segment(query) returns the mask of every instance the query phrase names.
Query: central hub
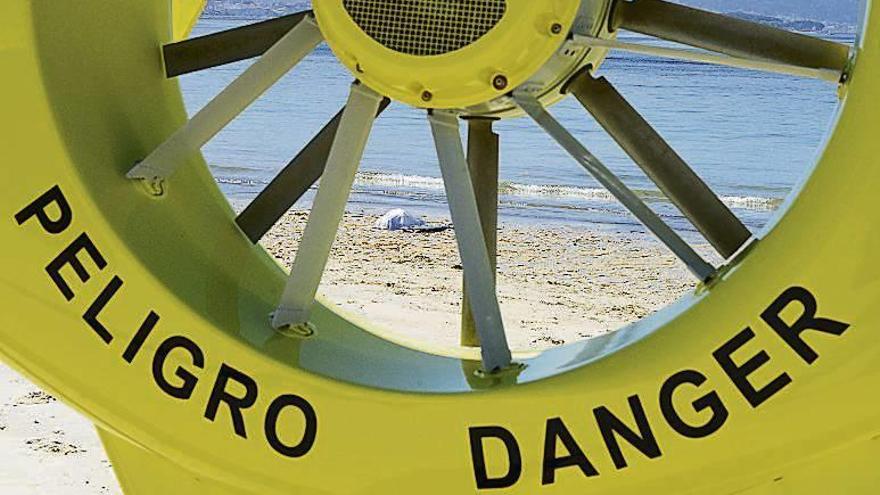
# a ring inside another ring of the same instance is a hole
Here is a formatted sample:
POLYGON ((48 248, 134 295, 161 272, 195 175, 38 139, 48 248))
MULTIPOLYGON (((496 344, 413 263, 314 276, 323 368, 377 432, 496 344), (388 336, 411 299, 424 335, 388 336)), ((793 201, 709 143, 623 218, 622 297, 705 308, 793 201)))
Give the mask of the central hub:
POLYGON ((504 95, 530 79, 561 49, 581 10, 582 0, 314 0, 314 10, 322 33, 339 60, 361 81, 376 91, 397 100, 419 108, 462 109, 485 104, 504 95))

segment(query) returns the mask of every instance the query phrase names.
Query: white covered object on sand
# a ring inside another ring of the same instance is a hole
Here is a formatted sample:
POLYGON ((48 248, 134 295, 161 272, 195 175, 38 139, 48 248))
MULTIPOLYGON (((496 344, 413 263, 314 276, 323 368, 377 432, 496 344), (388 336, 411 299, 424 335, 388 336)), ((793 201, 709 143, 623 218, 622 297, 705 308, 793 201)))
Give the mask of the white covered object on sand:
POLYGON ((426 221, 411 215, 403 209, 392 209, 376 221, 374 228, 393 231, 415 229, 426 226, 426 221))

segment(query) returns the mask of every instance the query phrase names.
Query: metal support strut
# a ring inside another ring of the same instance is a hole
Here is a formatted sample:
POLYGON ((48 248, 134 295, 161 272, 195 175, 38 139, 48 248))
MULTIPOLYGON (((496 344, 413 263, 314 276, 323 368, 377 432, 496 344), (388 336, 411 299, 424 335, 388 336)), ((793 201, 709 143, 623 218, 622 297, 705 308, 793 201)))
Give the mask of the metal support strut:
POLYGON ((163 46, 163 56, 167 77, 171 78, 259 56, 263 54, 306 17, 311 12, 301 12, 220 32, 181 41, 163 46))
POLYGON ((458 117, 453 112, 435 111, 429 116, 456 236, 464 273, 465 285, 480 344, 484 370, 488 372, 500 371, 510 366, 512 358, 506 338, 495 287, 495 277, 479 212, 477 199, 460 137, 458 117))
MULTIPOLYGON (((493 274, 497 272, 497 239, 499 160, 499 137, 492 131, 493 120, 485 118, 468 119, 468 165, 476 199, 482 228, 493 274)), ((465 282, 463 290, 461 330, 461 346, 479 347, 480 343, 465 282)))
POLYGON ((841 74, 848 63, 849 49, 847 45, 788 31, 726 15, 709 12, 662 0, 616 0, 613 8, 611 24, 614 29, 619 28, 745 59, 760 60, 797 67, 828 70, 833 73, 841 74))
MULTIPOLYGON (((344 108, 333 118, 271 182, 236 218, 236 223, 242 231, 253 243, 257 243, 294 204, 316 183, 324 172, 328 157, 343 114, 344 108)), ((383 112, 391 101, 385 97, 381 102, 377 116, 383 112)))
POLYGON ((197 151, 297 64, 321 42, 323 38, 313 17, 309 15, 280 40, 182 127, 128 172, 127 178, 157 181, 170 177, 193 153, 197 151))
POLYGON ((760 59, 753 59, 692 50, 667 48, 636 43, 631 43, 588 36, 574 35, 574 42, 594 48, 606 48, 641 54, 650 56, 725 66, 742 69, 762 71, 800 77, 817 79, 836 84, 841 82, 845 76, 843 70, 805 67, 760 59))
POLYGON ((548 112, 533 96, 515 92, 515 99, 525 112, 529 115, 605 188, 613 195, 679 258, 700 281, 707 281, 715 272, 714 267, 706 261, 654 212, 631 190, 557 121, 548 112))
POLYGON ((595 78, 587 71, 583 71, 569 82, 569 90, 584 107, 659 188, 682 212, 724 258, 728 258, 737 252, 751 237, 751 233, 703 181, 650 125, 605 78, 595 78))
POLYGON ((290 275, 278 307, 272 318, 272 326, 277 329, 297 326, 308 322, 316 294, 349 197, 352 185, 382 99, 380 95, 362 84, 357 83, 352 86, 350 95, 341 119, 313 205, 292 266, 290 275))

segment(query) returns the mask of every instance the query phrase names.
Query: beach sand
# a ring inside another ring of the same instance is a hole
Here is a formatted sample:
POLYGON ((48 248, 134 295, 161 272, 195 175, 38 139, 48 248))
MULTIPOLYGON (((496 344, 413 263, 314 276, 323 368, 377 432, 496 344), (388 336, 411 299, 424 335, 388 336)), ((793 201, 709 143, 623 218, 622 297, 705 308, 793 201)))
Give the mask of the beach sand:
MULTIPOLYGON (((694 280, 683 265, 653 238, 641 233, 621 234, 570 228, 517 225, 499 229, 497 290, 511 348, 519 350, 538 349, 595 336, 641 318, 663 307, 694 287, 694 280)), ((319 292, 346 310, 363 316, 393 334, 445 347, 458 345, 462 287, 462 271, 453 230, 430 234, 381 231, 372 228, 377 216, 348 214, 336 241, 319 292)), ((289 213, 261 242, 264 247, 286 266, 290 265, 307 218, 307 211, 289 213)), ((447 219, 427 219, 433 223, 447 223, 447 219)))
MULTIPOLYGON (((499 228, 498 293, 511 347, 517 350, 539 349, 571 342, 608 332, 660 309, 693 288, 695 282, 684 267, 656 241, 641 233, 624 234, 572 228, 512 225, 499 228)), ((446 347, 458 345, 462 272, 453 231, 428 234, 380 231, 372 228, 377 216, 347 213, 319 291, 344 309, 364 316, 395 335, 446 347)), ((92 424, 0 363, 0 472, 0 493, 5 495, 58 494, 121 494, 92 424)), ((283 264, 289 265, 308 215, 304 211, 292 211, 262 240, 262 245, 283 264)), ((697 249, 708 256, 708 248, 704 244, 697 249)))

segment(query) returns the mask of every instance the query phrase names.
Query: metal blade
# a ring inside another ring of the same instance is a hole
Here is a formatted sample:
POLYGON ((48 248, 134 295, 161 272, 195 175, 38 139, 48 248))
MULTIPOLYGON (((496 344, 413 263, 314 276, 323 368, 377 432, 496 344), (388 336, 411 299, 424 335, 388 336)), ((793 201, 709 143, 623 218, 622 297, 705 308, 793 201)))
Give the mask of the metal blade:
POLYGON ((382 97, 362 84, 357 83, 352 86, 350 95, 342 116, 311 211, 308 222, 299 245, 289 278, 278 307, 273 315, 272 326, 277 329, 306 324, 334 241, 340 224, 356 173, 364 152, 382 97))
POLYGON ((322 37, 313 17, 308 16, 285 35, 257 61, 228 86, 182 127, 127 173, 129 179, 161 180, 167 178, 194 153, 198 150, 289 71, 321 42, 322 37))
POLYGON ((233 29, 170 44, 163 46, 163 54, 166 76, 170 78, 259 56, 263 54, 312 12, 306 11, 248 25, 233 29))
POLYGON ((728 258, 737 252, 751 237, 751 233, 728 208, 657 132, 626 100, 605 78, 593 78, 588 71, 583 71, 572 79, 568 88, 580 102, 661 190, 684 214, 724 258, 728 258))
POLYGON ((573 35, 573 42, 589 47, 612 49, 658 57, 690 61, 694 62, 719 65, 737 68, 775 73, 799 77, 812 78, 838 84, 845 81, 845 73, 833 69, 810 68, 763 60, 737 57, 698 50, 668 48, 644 44, 623 42, 612 39, 605 39, 589 36, 573 35))
POLYGON ((515 93, 516 102, 580 164, 591 174, 679 258, 699 280, 706 281, 715 273, 715 269, 707 262, 655 213, 598 159, 593 155, 553 117, 545 109, 535 98, 527 94, 515 93))
POLYGON ((830 69, 842 74, 849 58, 849 49, 846 45, 783 30, 761 24, 701 10, 661 0, 638 0, 626 1, 616 0, 612 16, 612 26, 737 57, 770 61, 807 68, 830 69))
POLYGON ((434 111, 429 117, 437 151, 463 268, 466 288, 481 346, 481 352, 484 370, 488 372, 494 372, 507 368, 511 363, 511 355, 507 342, 495 288, 495 278, 479 213, 477 200, 461 141, 457 115, 444 111, 434 111))
MULTIPOLYGON (((480 220, 493 274, 496 273, 499 165, 499 137, 492 131, 493 119, 475 118, 468 120, 468 166, 477 204, 480 220)), ((461 345, 469 347, 480 347, 480 341, 472 311, 466 282, 463 291, 461 328, 461 345)))
MULTIPOLYGON (((236 218, 238 226, 252 242, 257 243, 294 204, 315 184, 324 172, 328 157, 344 111, 343 108, 306 146, 236 218)), ((380 104, 377 116, 385 110, 391 102, 385 97, 380 104)))

